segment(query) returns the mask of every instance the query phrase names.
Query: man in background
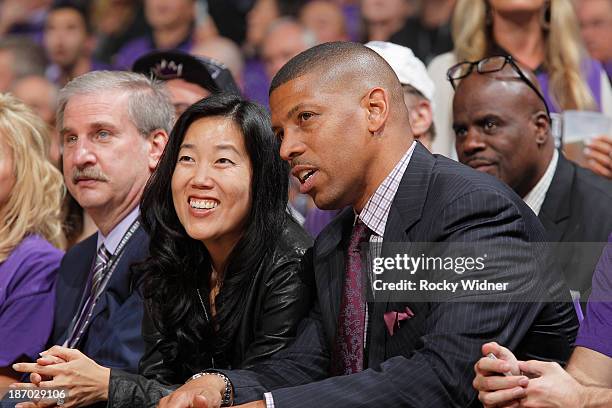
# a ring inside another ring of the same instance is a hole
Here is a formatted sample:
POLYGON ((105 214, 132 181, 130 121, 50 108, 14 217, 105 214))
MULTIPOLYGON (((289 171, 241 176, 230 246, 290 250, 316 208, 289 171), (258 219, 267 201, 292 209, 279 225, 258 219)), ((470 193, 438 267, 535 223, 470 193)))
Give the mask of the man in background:
POLYGON ((86 7, 74 1, 61 0, 53 4, 48 13, 45 24, 43 41, 46 53, 51 64, 47 69, 46 74, 49 79, 61 87, 74 78, 91 71, 109 69, 108 65, 97 62, 92 58, 95 42, 94 34, 90 25, 86 7))
POLYGON ((612 37, 612 2, 609 0, 578 0, 576 4, 576 12, 580 25, 582 38, 592 58, 601 62, 610 80, 612 76, 612 43, 610 40, 612 37))
POLYGON ((11 90, 12 93, 33 109, 35 113, 45 121, 49 128, 49 159, 57 166, 59 166, 60 156, 60 140, 55 125, 55 115, 59 88, 52 82, 42 75, 31 75, 20 79, 15 82, 11 90))
POLYGON ((176 118, 194 103, 212 93, 225 92, 241 94, 229 70, 224 66, 208 58, 202 57, 196 57, 176 50, 174 51, 155 51, 138 58, 131 70, 164 82, 168 90, 176 114, 176 118))
MULTIPOLYGON (((453 105, 453 125, 456 135, 456 147, 459 161, 475 169, 497 177, 517 193, 539 218, 545 228, 547 242, 577 243, 586 242, 605 242, 612 227, 612 182, 574 164, 555 149, 545 102, 538 92, 535 76, 525 68, 506 64, 501 71, 480 74, 475 65, 470 75, 457 82, 453 105), (524 76, 518 75, 519 68, 524 76)), ((580 298, 584 307, 590 291, 592 276, 600 251, 578 246, 571 250, 568 245, 565 250, 558 252, 556 261, 576 299, 580 298)), ((501 61, 505 57, 495 57, 501 61)))
POLYGON ((7 92, 14 84, 16 80, 32 75, 44 75, 45 69, 47 62, 43 50, 31 40, 26 37, 12 36, 0 39, 0 76, 0 92, 7 92))

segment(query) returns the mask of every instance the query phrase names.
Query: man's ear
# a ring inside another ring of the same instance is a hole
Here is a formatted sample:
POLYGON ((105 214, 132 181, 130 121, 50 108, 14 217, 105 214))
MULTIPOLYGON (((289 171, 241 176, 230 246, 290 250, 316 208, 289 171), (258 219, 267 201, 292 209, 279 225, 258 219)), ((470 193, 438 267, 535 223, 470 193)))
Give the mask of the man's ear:
POLYGON ((538 146, 541 146, 545 144, 550 136, 551 129, 549 117, 543 112, 541 111, 533 115, 533 126, 535 127, 536 137, 535 139, 538 146))
POLYGON ((380 135, 382 132, 386 123, 389 113, 389 93, 383 88, 378 87, 372 89, 365 95, 363 100, 367 113, 367 130, 373 135, 380 135))
POLYGON ((165 130, 160 129, 156 129, 149 134, 148 139, 150 149, 149 152, 149 167, 152 172, 155 169, 162 155, 168 141, 169 137, 165 130))
POLYGON ((408 109, 409 115, 409 121, 411 129, 416 138, 423 136, 430 128, 433 121, 433 116, 430 102, 420 98, 412 107, 408 109))

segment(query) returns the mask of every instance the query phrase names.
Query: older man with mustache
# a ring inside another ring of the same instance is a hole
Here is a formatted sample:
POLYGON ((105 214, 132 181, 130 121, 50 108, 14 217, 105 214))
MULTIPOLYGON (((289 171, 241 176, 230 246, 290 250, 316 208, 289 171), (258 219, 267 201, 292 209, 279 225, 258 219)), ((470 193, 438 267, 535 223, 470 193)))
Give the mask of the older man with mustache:
MULTIPOLYGON (((140 74, 125 72, 96 71, 75 78, 61 90, 58 103, 57 126, 62 139, 64 176, 68 190, 92 218, 99 231, 69 250, 62 260, 56 284, 56 308, 51 343, 79 350, 98 363, 107 381, 111 367, 136 372, 145 347, 141 332, 143 304, 140 286, 142 276, 133 275, 130 266, 148 256, 148 237, 139 222, 139 202, 146 183, 163 152, 174 118, 174 109, 163 85, 140 74)), ((76 366, 70 366, 72 354, 67 350, 59 359, 57 352, 48 355, 46 363, 68 361, 43 371, 35 364, 20 364, 17 370, 45 374, 47 382, 64 387, 82 383, 88 375, 76 366)), ((36 384, 42 378, 32 377, 36 384)))

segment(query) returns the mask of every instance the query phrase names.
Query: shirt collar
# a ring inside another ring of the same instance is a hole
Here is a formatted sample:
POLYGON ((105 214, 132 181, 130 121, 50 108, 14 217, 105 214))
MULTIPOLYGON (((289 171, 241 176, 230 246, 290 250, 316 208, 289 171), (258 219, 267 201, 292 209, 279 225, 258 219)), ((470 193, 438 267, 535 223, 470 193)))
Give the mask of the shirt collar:
POLYGON ((359 216, 362 222, 376 235, 383 237, 387 220, 393 200, 396 194, 417 142, 415 140, 404 155, 366 203, 359 216))
POLYGON ((524 198, 525 202, 532 210, 538 216, 542 206, 547 192, 553 179, 556 169, 558 161, 558 153, 555 148, 553 155, 553 157, 548 166, 544 174, 538 182, 528 194, 524 198))
POLYGON ((106 237, 102 235, 102 233, 98 230, 97 245, 98 250, 103 243, 107 250, 112 254, 114 254, 117 248, 123 237, 130 227, 140 214, 139 210, 139 206, 136 206, 123 220, 112 229, 106 237))

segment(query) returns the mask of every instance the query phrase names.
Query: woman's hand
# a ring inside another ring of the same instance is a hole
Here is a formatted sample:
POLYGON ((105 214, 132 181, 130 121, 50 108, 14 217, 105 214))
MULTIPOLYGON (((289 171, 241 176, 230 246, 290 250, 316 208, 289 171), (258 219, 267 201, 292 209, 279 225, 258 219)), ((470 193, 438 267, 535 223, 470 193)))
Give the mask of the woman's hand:
POLYGON ((593 139, 585 149, 584 153, 586 160, 586 164, 589 169, 598 174, 609 179, 612 179, 612 137, 607 135, 603 135, 593 139))
MULTIPOLYGON (((67 394, 62 407, 70 408, 88 405, 108 399, 108 388, 110 376, 110 369, 99 365, 79 351, 59 346, 55 346, 41 354, 41 358, 35 363, 19 363, 14 365, 13 369, 18 372, 31 373, 31 379, 34 385, 43 388, 59 388, 67 390, 67 394)), ((50 407, 56 405, 56 401, 46 400, 42 401, 18 404, 18 408, 50 407)), ((17 386, 27 386, 24 384, 17 384, 17 386)))

